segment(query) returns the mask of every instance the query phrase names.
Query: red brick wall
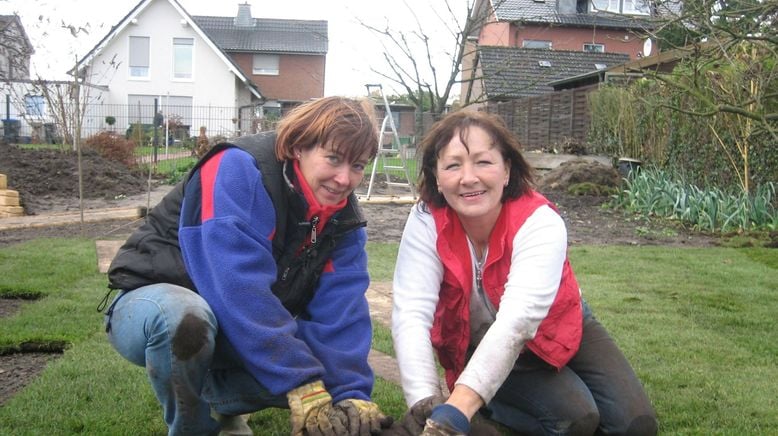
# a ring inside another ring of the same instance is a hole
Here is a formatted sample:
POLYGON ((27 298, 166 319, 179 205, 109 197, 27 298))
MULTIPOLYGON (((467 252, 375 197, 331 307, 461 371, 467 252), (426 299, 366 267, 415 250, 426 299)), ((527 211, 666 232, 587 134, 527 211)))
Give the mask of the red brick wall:
POLYGON ((617 53, 628 54, 634 60, 641 51, 643 46, 643 40, 632 33, 624 30, 571 28, 559 27, 546 27, 526 25, 517 32, 516 46, 521 47, 525 39, 534 40, 552 40, 552 48, 556 50, 582 51, 584 43, 604 44, 606 53, 617 53))
POLYGON ((304 101, 314 98, 324 97, 325 65, 325 55, 301 55, 281 54, 279 61, 279 75, 252 75, 253 53, 231 53, 232 58, 245 74, 258 85, 261 94, 268 100, 283 100, 304 101))
POLYGON ((505 22, 487 24, 482 31, 479 38, 479 45, 485 45, 515 47, 522 47, 524 39, 535 40, 552 41, 552 48, 556 50, 583 51, 583 43, 596 43, 605 45, 605 52, 627 54, 634 60, 642 50, 643 40, 629 31, 597 28, 576 28, 529 24, 525 24, 520 27, 513 25, 508 26, 505 22))

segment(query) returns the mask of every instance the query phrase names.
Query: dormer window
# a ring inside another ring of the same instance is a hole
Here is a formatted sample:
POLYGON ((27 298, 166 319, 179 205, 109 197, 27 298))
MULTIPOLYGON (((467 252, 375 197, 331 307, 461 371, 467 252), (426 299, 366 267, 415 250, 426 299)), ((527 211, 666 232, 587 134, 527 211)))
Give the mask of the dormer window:
POLYGON ((618 14, 637 15, 650 15, 650 6, 648 0, 591 0, 590 7, 590 12, 609 12, 618 14))
POLYGON ((522 41, 522 48, 541 49, 552 49, 552 42, 544 40, 532 40, 526 39, 522 41))
POLYGON ((593 43, 587 43, 583 44, 583 52, 600 53, 604 53, 605 51, 605 47, 603 44, 593 43))

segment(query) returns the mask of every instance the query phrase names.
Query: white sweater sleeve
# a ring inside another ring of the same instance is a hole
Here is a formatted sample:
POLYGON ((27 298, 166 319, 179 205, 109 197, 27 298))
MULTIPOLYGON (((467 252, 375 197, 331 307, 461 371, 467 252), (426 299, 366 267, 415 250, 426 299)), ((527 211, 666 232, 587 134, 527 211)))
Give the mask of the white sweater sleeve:
POLYGON ((394 347, 397 357, 406 403, 410 406, 422 399, 435 394, 440 394, 440 381, 430 337, 430 332, 443 274, 442 264, 436 250, 437 235, 434 220, 431 214, 421 211, 417 205, 412 208, 405 226, 398 253, 393 281, 393 298, 392 331, 394 347))
POLYGON ((486 403, 490 401, 509 374, 526 342, 534 338, 539 325, 547 314, 558 290, 567 248, 567 232, 562 218, 548 206, 541 206, 529 217, 514 237, 510 271, 495 321, 488 330, 456 383, 466 385, 478 393, 486 403))

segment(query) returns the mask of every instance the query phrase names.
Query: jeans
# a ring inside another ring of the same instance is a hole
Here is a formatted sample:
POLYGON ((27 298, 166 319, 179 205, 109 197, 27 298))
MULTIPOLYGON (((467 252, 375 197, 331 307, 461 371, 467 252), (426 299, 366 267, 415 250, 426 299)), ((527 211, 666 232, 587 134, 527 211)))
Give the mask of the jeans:
POLYGON ((594 317, 584 302, 583 336, 579 351, 567 365, 558 371, 528 350, 521 354, 514 369, 488 405, 482 410, 486 416, 523 434, 540 435, 587 435, 598 434, 639 435, 655 435, 658 430, 657 418, 646 393, 628 362, 605 329, 594 317))
POLYGON ((112 303, 106 315, 108 339, 118 353, 131 362, 144 367, 157 399, 162 406, 164 419, 169 429, 169 435, 209 435, 218 433, 221 427, 211 416, 211 410, 223 415, 236 415, 249 413, 269 407, 288 407, 285 396, 273 395, 247 372, 229 342, 219 333, 216 319, 206 301, 195 292, 179 286, 168 284, 154 284, 119 294, 112 303))

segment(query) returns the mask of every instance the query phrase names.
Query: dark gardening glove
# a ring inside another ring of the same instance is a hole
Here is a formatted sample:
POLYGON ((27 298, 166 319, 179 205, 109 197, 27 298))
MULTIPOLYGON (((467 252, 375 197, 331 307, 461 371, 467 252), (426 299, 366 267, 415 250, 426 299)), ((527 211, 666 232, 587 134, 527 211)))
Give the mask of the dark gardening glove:
POLYGON ((425 428, 421 434, 423 436, 464 436, 470 433, 470 426, 469 419, 460 410, 453 406, 448 404, 440 404, 433 409, 429 418, 427 419, 425 428))
POLYGON ((315 381, 292 390, 287 393, 287 398, 291 413, 290 419, 292 428, 290 436, 337 436, 330 421, 329 416, 332 408, 331 397, 324 387, 322 381, 315 381))
POLYGON ((334 407, 334 416, 331 420, 336 429, 345 428, 347 434, 353 436, 367 436, 380 434, 382 429, 389 428, 392 424, 393 418, 382 413, 378 405, 369 401, 354 399, 349 399, 338 402, 334 407))
POLYGON ((431 414, 434 407, 443 403, 444 399, 441 395, 434 395, 420 400, 412 406, 408 412, 407 411, 402 420, 402 426, 410 435, 417 436, 422 432, 426 424, 426 420, 431 414))

